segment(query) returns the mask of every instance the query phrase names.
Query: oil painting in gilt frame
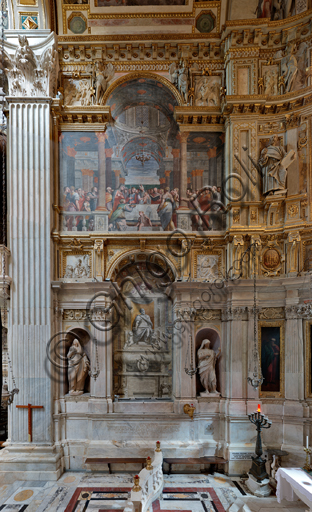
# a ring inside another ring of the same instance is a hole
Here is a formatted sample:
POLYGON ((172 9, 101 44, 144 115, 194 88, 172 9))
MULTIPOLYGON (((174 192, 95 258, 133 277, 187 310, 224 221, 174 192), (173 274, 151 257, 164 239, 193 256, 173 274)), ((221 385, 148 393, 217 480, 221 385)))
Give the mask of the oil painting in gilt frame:
POLYGON ((285 341, 284 330, 284 322, 282 321, 268 322, 264 321, 258 323, 258 330, 259 352, 262 374, 264 378, 263 384, 261 385, 260 394, 261 397, 284 397, 284 345, 285 341))

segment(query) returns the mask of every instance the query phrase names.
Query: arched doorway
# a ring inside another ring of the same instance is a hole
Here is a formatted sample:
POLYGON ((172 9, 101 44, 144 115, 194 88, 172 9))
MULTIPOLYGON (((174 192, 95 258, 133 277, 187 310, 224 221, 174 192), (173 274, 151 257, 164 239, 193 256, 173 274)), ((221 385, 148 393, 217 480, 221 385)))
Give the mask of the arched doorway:
MULTIPOLYGON (((210 348, 217 352, 220 347, 221 349, 221 341, 219 332, 214 328, 207 327, 201 329, 196 333, 195 340, 196 364, 198 364, 197 353, 204 339, 210 340, 210 348)), ((221 393, 221 370, 220 357, 217 359, 216 366, 217 392, 221 393)), ((196 395, 199 396, 201 391, 205 391, 200 381, 199 375, 197 373, 196 384, 196 395)))

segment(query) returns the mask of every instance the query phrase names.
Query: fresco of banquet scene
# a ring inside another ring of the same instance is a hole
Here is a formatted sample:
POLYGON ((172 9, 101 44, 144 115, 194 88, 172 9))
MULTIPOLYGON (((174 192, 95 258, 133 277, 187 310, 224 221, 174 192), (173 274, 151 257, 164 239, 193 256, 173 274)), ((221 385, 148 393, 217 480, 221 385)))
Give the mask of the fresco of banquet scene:
POLYGON ((180 191, 180 139, 176 124, 172 115, 174 98, 170 91, 149 85, 143 88, 140 82, 141 97, 148 93, 150 97, 146 102, 126 108, 121 101, 118 109, 118 93, 109 98, 114 121, 105 133, 87 132, 63 132, 60 138, 60 184, 63 201, 61 207, 65 221, 66 230, 91 231, 95 229, 95 216, 106 211, 108 231, 171 231, 177 228, 178 208, 188 208, 193 231, 198 229, 200 223, 205 230, 223 230, 224 215, 222 215, 221 186, 223 177, 224 143, 224 133, 189 133, 187 144, 187 171, 188 189, 180 191), (206 185, 211 187, 194 199, 194 195, 206 185), (198 211, 204 213, 205 223, 202 222, 198 211), (76 217, 73 212, 79 212, 76 217))

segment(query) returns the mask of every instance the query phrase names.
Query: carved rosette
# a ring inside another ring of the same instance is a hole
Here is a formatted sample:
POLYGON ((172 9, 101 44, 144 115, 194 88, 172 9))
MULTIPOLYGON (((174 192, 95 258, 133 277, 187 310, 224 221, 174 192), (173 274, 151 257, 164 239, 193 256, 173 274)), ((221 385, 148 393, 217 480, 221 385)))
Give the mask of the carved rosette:
POLYGON ((286 306, 285 311, 286 319, 288 320, 300 318, 305 319, 312 319, 312 304, 300 304, 302 305, 298 305, 286 306))
POLYGON ((1 49, 0 51, 8 81, 8 85, 9 89, 8 94, 13 97, 55 97, 57 76, 58 72, 58 53, 56 49, 55 35, 52 33, 46 40, 44 44, 38 48, 38 44, 35 51, 31 48, 26 36, 18 36, 19 45, 15 47, 15 52, 11 45, 9 46, 4 43, 3 55, 1 49))

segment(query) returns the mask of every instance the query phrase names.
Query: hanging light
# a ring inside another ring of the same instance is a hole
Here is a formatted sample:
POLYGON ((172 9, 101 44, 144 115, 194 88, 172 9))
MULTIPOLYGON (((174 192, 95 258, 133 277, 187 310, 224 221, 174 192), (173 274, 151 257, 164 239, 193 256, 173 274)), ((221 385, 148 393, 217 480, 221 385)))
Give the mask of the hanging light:
POLYGON ((261 368, 259 360, 259 356, 257 340, 257 312, 256 289, 256 242, 249 247, 253 249, 253 268, 254 274, 253 278, 254 298, 254 305, 253 309, 254 317, 254 329, 253 350, 253 354, 254 366, 253 377, 248 377, 247 381, 256 391, 263 382, 263 377, 261 368))
POLYGON ((143 167, 145 162, 150 160, 152 156, 144 152, 144 148, 143 129, 143 120, 141 121, 142 127, 140 133, 142 136, 142 152, 135 156, 136 160, 140 161, 143 167))
POLYGON ((14 398, 14 394, 18 394, 19 392, 19 390, 15 388, 10 393, 8 389, 8 384, 5 382, 3 385, 1 399, 1 406, 5 408, 12 404, 14 398))
POLYGON ((191 335, 189 340, 186 357, 185 363, 185 367, 184 369, 186 374, 190 376, 192 378, 197 372, 197 368, 194 364, 193 359, 193 344, 192 335, 191 335), (190 350, 191 356, 190 366, 188 366, 188 356, 190 350))

